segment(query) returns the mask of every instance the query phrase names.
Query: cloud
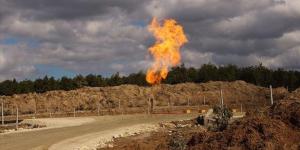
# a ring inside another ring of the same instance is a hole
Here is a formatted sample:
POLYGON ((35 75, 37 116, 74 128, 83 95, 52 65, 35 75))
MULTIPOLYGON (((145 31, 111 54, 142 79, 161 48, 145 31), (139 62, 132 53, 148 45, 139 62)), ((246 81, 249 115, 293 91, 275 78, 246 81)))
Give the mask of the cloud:
POLYGON ((56 66, 77 73, 99 73, 107 75, 117 72, 124 74, 146 69, 151 59, 147 49, 154 41, 146 26, 154 15, 160 19, 173 18, 183 25, 189 41, 182 50, 182 60, 188 66, 193 66, 197 67, 204 63, 210 62, 220 65, 231 63, 244 66, 262 63, 270 67, 282 67, 290 69, 300 69, 299 57, 300 45, 299 37, 300 11, 300 2, 296 0, 290 0, 285 3, 277 3, 271 0, 188 0, 184 1, 180 0, 92 0, 88 1, 76 0, 62 0, 58 1, 40 0, 0 0, 0 41, 10 37, 19 39, 14 46, 0 42, 0 80, 13 77, 20 79, 36 77, 40 68, 35 67, 45 65, 56 66))

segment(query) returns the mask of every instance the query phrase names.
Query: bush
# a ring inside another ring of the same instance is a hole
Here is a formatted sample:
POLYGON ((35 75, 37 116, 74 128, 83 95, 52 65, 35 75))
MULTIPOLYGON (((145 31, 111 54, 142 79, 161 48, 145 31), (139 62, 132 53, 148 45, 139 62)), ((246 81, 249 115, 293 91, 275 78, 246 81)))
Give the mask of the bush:
POLYGON ((172 136, 168 144, 169 148, 169 149, 174 150, 185 150, 187 148, 186 141, 182 135, 175 134, 173 137, 172 136))
POLYGON ((215 119, 215 123, 214 124, 210 129, 210 130, 217 131, 222 131, 227 128, 229 121, 233 114, 231 110, 231 109, 228 108, 224 106, 214 106, 213 111, 213 112, 215 115, 213 119, 215 119))

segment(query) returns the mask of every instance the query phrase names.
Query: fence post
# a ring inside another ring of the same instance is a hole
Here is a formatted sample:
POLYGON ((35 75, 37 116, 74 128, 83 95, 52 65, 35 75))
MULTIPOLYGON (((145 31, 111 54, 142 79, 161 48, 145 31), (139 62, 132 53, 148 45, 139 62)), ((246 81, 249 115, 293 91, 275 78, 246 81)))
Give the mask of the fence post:
POLYGON ((271 100, 271 105, 273 105, 273 98, 272 85, 270 85, 270 94, 271 98, 270 96, 271 100))
POLYGON ((122 115, 121 108, 121 102, 119 98, 118 105, 119 113, 121 113, 122 115))
POLYGON ((2 98, 1 109, 1 115, 2 125, 4 125, 4 112, 3 108, 4 108, 3 104, 3 100, 2 98))
POLYGON ((18 122, 19 118, 18 107, 17 105, 16 112, 16 117, 17 115, 16 120, 16 130, 18 130, 18 126, 19 120, 18 122))
POLYGON ((149 116, 150 113, 150 98, 148 98, 148 107, 147 112, 149 116))
POLYGON ((243 112, 242 105, 241 103, 240 110, 242 112, 243 112))
POLYGON ((221 102, 221 107, 223 107, 223 95, 222 88, 220 92, 221 97, 221 101, 220 104, 221 102))
POLYGON ((37 105, 36 98, 34 99, 35 103, 35 109, 34 118, 36 118, 37 110, 37 105))
POLYGON ((97 111, 98 117, 100 114, 100 107, 99 109, 100 105, 98 103, 97 107, 97 111))
POLYGON ((75 112, 76 114, 76 110, 74 106, 74 117, 73 115, 74 119, 76 117, 75 112))

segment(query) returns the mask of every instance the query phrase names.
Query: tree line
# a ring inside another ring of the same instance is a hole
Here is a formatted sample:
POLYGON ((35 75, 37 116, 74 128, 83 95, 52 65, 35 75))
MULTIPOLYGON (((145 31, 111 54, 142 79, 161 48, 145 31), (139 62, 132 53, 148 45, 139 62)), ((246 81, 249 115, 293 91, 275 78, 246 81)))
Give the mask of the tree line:
MULTIPOLYGON (((163 80, 162 83, 169 84, 175 84, 187 82, 201 83, 211 81, 229 81, 242 80, 260 86, 268 87, 270 84, 274 87, 278 87, 282 86, 287 88, 291 91, 294 90, 300 86, 300 71, 285 70, 280 68, 275 70, 267 68, 261 64, 254 66, 242 67, 238 67, 234 65, 218 66, 211 64, 205 64, 200 67, 201 68, 185 67, 183 63, 182 65, 172 68, 169 73, 167 79, 163 80)), ((120 76, 119 72, 109 77, 104 77, 100 75, 89 74, 85 76, 82 75, 78 75, 72 78, 68 77, 62 77, 58 79, 46 76, 44 78, 40 78, 33 80, 28 80, 18 81, 14 79, 2 81, 0 84, 0 95, 9 95, 34 92, 41 93, 53 90, 74 90, 85 86, 96 87, 115 86, 125 84, 133 84, 141 86, 150 86, 145 80, 145 73, 141 71, 139 72, 130 74, 127 76, 120 76)))

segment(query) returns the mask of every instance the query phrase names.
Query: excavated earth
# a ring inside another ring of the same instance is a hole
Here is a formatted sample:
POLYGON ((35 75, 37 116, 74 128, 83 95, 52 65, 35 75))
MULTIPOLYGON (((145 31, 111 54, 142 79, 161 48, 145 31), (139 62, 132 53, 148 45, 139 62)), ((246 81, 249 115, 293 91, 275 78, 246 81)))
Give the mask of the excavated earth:
MULTIPOLYGON (((242 103, 245 107, 256 108, 257 105, 262 106, 270 105, 270 93, 268 88, 261 87, 241 81, 229 82, 210 82, 198 84, 192 83, 187 83, 172 85, 168 85, 164 84, 150 87, 144 87, 133 85, 125 85, 110 87, 93 87, 95 88, 87 87, 70 91, 51 91, 39 94, 36 93, 22 94, 10 96, 1 96, 0 99, 4 99, 5 111, 6 114, 11 114, 15 112, 15 106, 18 105, 20 114, 29 114, 35 112, 35 108, 38 113, 49 112, 73 112, 73 109, 80 110, 86 110, 95 111, 98 109, 117 108, 120 101, 122 109, 131 108, 139 108, 146 109, 149 97, 154 97, 156 106, 168 106, 168 104, 175 106, 186 105, 189 100, 190 105, 196 105, 203 104, 204 97, 208 105, 219 103, 220 97, 220 89, 223 90, 225 104, 230 105, 235 105, 239 107, 242 103)), ((277 88, 273 90, 275 102, 276 101, 286 96, 289 92, 284 88, 277 88)))
POLYGON ((139 135, 131 137, 117 139, 112 143, 113 147, 101 149, 123 149, 127 150, 132 149, 155 149, 159 150, 176 149, 193 149, 197 150, 214 149, 216 150, 225 149, 239 150, 244 149, 264 149, 271 150, 275 149, 294 150, 300 150, 300 97, 299 90, 297 90, 292 93, 281 100, 276 102, 272 106, 267 108, 265 112, 248 115, 244 118, 231 123, 228 128, 221 132, 213 132, 207 130, 203 127, 196 124, 195 120, 176 122, 166 123, 159 132, 148 133, 143 135, 139 135))

